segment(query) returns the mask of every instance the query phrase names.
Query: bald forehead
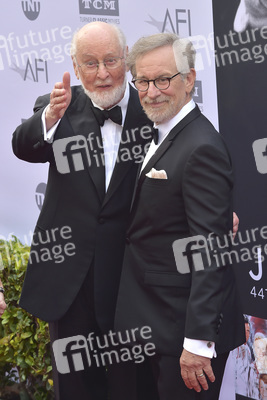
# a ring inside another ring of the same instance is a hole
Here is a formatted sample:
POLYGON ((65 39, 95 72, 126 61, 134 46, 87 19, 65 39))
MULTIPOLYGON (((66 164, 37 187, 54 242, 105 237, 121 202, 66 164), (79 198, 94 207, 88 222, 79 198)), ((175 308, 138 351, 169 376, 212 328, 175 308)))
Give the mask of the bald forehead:
POLYGON ((98 46, 115 46, 121 48, 117 32, 114 27, 106 23, 100 22, 95 22, 86 25, 82 28, 80 30, 77 34, 76 42, 77 50, 81 45, 82 47, 86 46, 90 48, 90 45, 98 46))

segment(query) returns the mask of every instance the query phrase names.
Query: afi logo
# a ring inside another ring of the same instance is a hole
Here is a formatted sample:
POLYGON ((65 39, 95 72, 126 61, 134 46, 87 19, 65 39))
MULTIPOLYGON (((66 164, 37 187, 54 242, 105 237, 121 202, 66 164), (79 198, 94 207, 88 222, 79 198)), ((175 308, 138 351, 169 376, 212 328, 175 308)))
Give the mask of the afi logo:
POLYGON ((73 137, 56 140, 53 143, 53 148, 57 169, 59 173, 63 174, 84 170, 86 165, 90 166, 91 162, 87 142, 85 137, 81 135, 78 135, 73 137))
POLYGON ((39 1, 31 0, 24 0, 26 1, 22 1, 22 8, 25 15, 29 20, 33 21, 37 19, 39 15, 40 11, 40 3, 39 1))
POLYGON ((118 0, 79 0, 80 15, 81 14, 103 15, 109 15, 118 16, 119 14, 119 9, 118 0))
POLYGON ((56 364, 59 373, 66 374, 72 371, 80 371, 91 366, 91 360, 87 344, 86 338, 82 335, 78 335, 72 337, 61 339, 54 341, 52 346, 56 364))
POLYGON ((175 33, 181 37, 187 37, 192 35, 191 28, 192 25, 191 20, 191 9, 174 9, 172 15, 167 7, 164 17, 163 15, 163 20, 156 20, 154 17, 150 16, 151 21, 145 21, 153 26, 162 33, 166 32, 170 32, 175 33))
POLYGON ((255 159, 256 165, 258 172, 262 174, 266 174, 267 172, 267 138, 262 138, 264 139, 259 139, 255 141, 254 141, 252 145, 255 159))
POLYGON ((191 237, 177 240, 173 244, 173 249, 176 265, 178 272, 184 274, 188 273, 193 272, 193 270, 197 271, 204 270, 204 268, 211 265, 211 261, 209 252, 207 242, 205 237, 201 235, 191 237))

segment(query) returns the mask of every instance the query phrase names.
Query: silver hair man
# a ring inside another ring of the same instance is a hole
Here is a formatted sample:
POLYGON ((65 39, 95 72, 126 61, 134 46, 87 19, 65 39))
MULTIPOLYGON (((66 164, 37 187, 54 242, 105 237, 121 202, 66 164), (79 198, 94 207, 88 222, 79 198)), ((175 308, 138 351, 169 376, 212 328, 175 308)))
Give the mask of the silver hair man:
MULTIPOLYGON (((131 72, 134 78, 136 76, 136 70, 135 66, 137 58, 155 49, 166 46, 172 46, 173 48, 174 56, 177 68, 177 71, 181 73, 182 79, 188 72, 189 74, 191 68, 195 68, 195 60, 196 52, 194 47, 192 43, 189 39, 185 38, 179 38, 176 34, 170 33, 160 33, 147 37, 143 37, 138 40, 134 45, 131 50, 127 58, 127 65, 131 72)), ((191 95, 193 94, 194 88, 192 89, 191 95)))

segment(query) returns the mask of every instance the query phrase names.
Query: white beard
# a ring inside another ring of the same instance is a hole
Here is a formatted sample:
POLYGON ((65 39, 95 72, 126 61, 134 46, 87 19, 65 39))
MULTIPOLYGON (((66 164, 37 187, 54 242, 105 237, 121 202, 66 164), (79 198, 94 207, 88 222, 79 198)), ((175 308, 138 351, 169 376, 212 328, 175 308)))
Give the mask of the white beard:
POLYGON ((90 91, 86 89, 81 81, 82 86, 86 95, 96 104, 103 109, 110 108, 119 103, 119 102, 123 97, 124 95, 127 82, 127 78, 125 75, 124 83, 123 81, 122 85, 117 87, 112 90, 107 91, 100 94, 95 92, 90 91))

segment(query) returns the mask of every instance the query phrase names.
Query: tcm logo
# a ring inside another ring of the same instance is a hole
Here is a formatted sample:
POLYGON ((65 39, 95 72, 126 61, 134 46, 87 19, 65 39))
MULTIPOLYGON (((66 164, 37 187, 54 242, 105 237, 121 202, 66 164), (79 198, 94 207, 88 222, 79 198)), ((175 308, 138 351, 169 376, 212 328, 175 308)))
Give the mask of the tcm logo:
POLYGON ((29 20, 33 21, 37 19, 39 15, 40 11, 40 3, 39 1, 31 0, 26 0, 21 2, 23 11, 25 15, 29 20))
POLYGON ((262 138, 264 139, 259 139, 253 142, 252 146, 253 148, 254 156, 258 172, 262 174, 266 174, 267 172, 267 138, 262 138))
POLYGON ((79 6, 80 14, 102 15, 117 16, 119 16, 119 7, 118 0, 79 0, 79 6))
POLYGON ((207 241, 205 237, 201 235, 191 237, 177 240, 173 244, 173 250, 177 269, 179 273, 184 274, 189 273, 194 270, 199 271, 211 265, 211 260, 209 252, 208 247, 207 241))
POLYGON ((58 172, 62 174, 84 170, 86 165, 91 165, 91 161, 88 148, 87 142, 85 137, 81 135, 78 135, 73 137, 61 139, 54 141, 53 145, 53 149, 57 168, 58 172))
POLYGON ((80 334, 76 336, 70 337, 54 341, 52 346, 56 364, 58 372, 62 374, 66 374, 72 371, 80 371, 91 366, 91 360, 88 347, 86 338, 80 334))

